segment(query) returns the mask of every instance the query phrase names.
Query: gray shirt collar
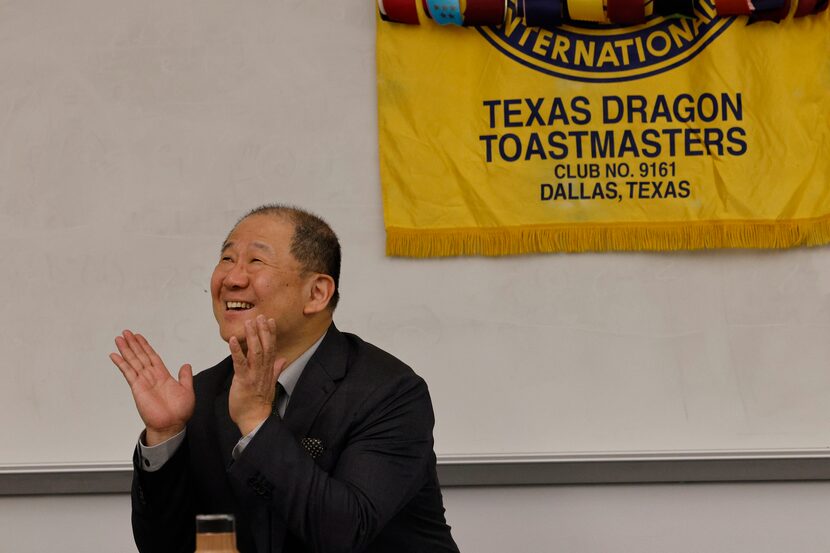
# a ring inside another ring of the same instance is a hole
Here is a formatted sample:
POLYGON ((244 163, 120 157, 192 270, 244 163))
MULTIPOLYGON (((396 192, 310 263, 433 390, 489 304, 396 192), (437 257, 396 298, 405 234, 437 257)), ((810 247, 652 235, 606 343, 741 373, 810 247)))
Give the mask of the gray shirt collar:
POLYGON ((278 382, 283 386, 287 396, 287 400, 290 400, 297 383, 308 362, 316 351, 326 335, 325 331, 322 336, 294 361, 284 369, 278 378, 278 382))

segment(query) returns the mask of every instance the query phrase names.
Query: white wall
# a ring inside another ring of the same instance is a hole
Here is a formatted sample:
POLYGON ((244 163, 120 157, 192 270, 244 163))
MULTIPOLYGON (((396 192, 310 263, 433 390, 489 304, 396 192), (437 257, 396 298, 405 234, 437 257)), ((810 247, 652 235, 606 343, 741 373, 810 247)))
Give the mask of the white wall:
MULTIPOLYGON (((0 387, 0 419, 16 422, 0 425, 0 464, 126 462, 141 427, 126 386, 106 356, 123 327, 145 332, 170 367, 190 362, 198 371, 228 354, 218 337, 206 288, 221 240, 238 215, 260 203, 279 200, 320 211, 338 232, 344 245, 343 298, 336 317, 338 324, 402 358, 428 380, 437 412, 436 445, 438 455, 826 448, 830 442, 829 373, 830 248, 776 252, 700 252, 410 260, 386 258, 378 170, 374 0, 272 0, 260 3, 225 0, 143 0, 139 2, 14 0, 3 2, 0 17, 0 247, 7 255, 0 335, 4 387, 0 387)), ((568 87, 552 78, 551 93, 568 87)))
MULTIPOLYGON (((460 549, 466 553, 826 553, 830 538, 830 483, 803 483, 583 486, 469 488, 448 488, 444 490, 447 515, 460 549)), ((0 551, 12 553, 40 553, 46 551, 123 553, 134 551, 129 524, 129 497, 125 495, 86 496, 0 497, 0 551)))

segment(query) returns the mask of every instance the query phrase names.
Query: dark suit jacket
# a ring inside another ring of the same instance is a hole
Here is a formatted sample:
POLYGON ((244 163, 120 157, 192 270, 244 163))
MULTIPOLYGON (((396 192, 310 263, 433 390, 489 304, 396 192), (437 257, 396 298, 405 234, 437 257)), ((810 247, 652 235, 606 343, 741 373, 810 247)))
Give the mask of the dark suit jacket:
POLYGON ((355 336, 340 332, 332 325, 298 381, 283 419, 272 414, 235 462, 230 454, 241 435, 228 412, 228 393, 234 370, 230 358, 195 376, 196 408, 187 428, 185 442, 160 470, 151 474, 135 468, 132 493, 134 535, 140 551, 150 553, 194 551, 194 516, 201 513, 235 513, 238 543, 241 553, 358 551, 398 553, 458 551, 447 526, 437 477, 432 433, 434 415, 426 384, 406 364, 355 336), (322 441, 322 452, 314 460, 300 442, 305 437, 322 441))

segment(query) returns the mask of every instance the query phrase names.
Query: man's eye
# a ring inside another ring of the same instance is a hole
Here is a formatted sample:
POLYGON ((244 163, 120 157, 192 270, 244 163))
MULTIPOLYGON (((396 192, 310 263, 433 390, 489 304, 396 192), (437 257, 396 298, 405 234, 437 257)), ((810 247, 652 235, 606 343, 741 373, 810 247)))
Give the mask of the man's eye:
POLYGON ((262 261, 261 259, 255 258, 251 260, 251 263, 261 263, 262 261))
POLYGON ((225 262, 230 262, 233 260, 228 256, 223 256, 220 261, 225 262))

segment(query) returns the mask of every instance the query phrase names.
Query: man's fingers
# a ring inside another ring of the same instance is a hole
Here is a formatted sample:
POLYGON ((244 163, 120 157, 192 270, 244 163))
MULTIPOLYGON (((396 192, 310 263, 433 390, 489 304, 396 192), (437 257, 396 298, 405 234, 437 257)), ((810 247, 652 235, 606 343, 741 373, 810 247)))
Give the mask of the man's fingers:
POLYGON ((238 340, 234 335, 229 340, 229 346, 235 371, 244 371, 247 367, 247 360, 243 352, 238 340))
POLYGON ((132 348, 123 335, 115 337, 115 344, 122 358, 137 372, 141 372, 143 368, 143 365, 134 352, 132 348))
POLYGON ((262 346, 257 333, 254 320, 247 320, 245 324, 246 339, 247 351, 248 365, 252 367, 256 367, 260 365, 262 354, 262 346))
POLYGON ((159 355, 155 351, 143 335, 139 334, 135 334, 135 337, 145 354, 149 359, 152 364, 155 365, 164 367, 164 364, 159 355))
POLYGON ((148 368, 152 373, 156 379, 162 381, 170 377, 171 377, 170 372, 160 357, 145 338, 140 334, 135 334, 135 338, 141 347, 143 352, 148 358, 148 368))
POLYGON ((180 369, 178 375, 178 380, 181 385, 185 388, 192 391, 193 389, 193 381, 192 366, 189 364, 184 364, 180 369))
POLYGON ((134 334, 128 330, 125 330, 123 335, 136 357, 138 358, 145 367, 149 367, 151 365, 151 361, 134 334))
POLYGON ((144 378, 151 385, 155 385, 157 378, 152 372, 148 370, 149 364, 142 361, 136 354, 136 350, 140 348, 133 334, 126 329, 122 335, 115 338, 116 345, 122 357, 134 371, 138 378, 144 378), (131 342, 127 340, 128 334, 131 338, 131 342))
POLYGON ((260 315, 256 320, 257 331, 266 360, 275 349, 275 337, 270 330, 269 324, 264 316, 260 315))
POLYGON ((287 362, 285 358, 279 358, 275 360, 273 367, 274 382, 274 386, 276 386, 277 379, 283 371, 287 365, 287 362))
POLYGON ((138 378, 138 376, 134 369, 119 355, 113 352, 108 356, 117 367, 131 387, 138 378))

